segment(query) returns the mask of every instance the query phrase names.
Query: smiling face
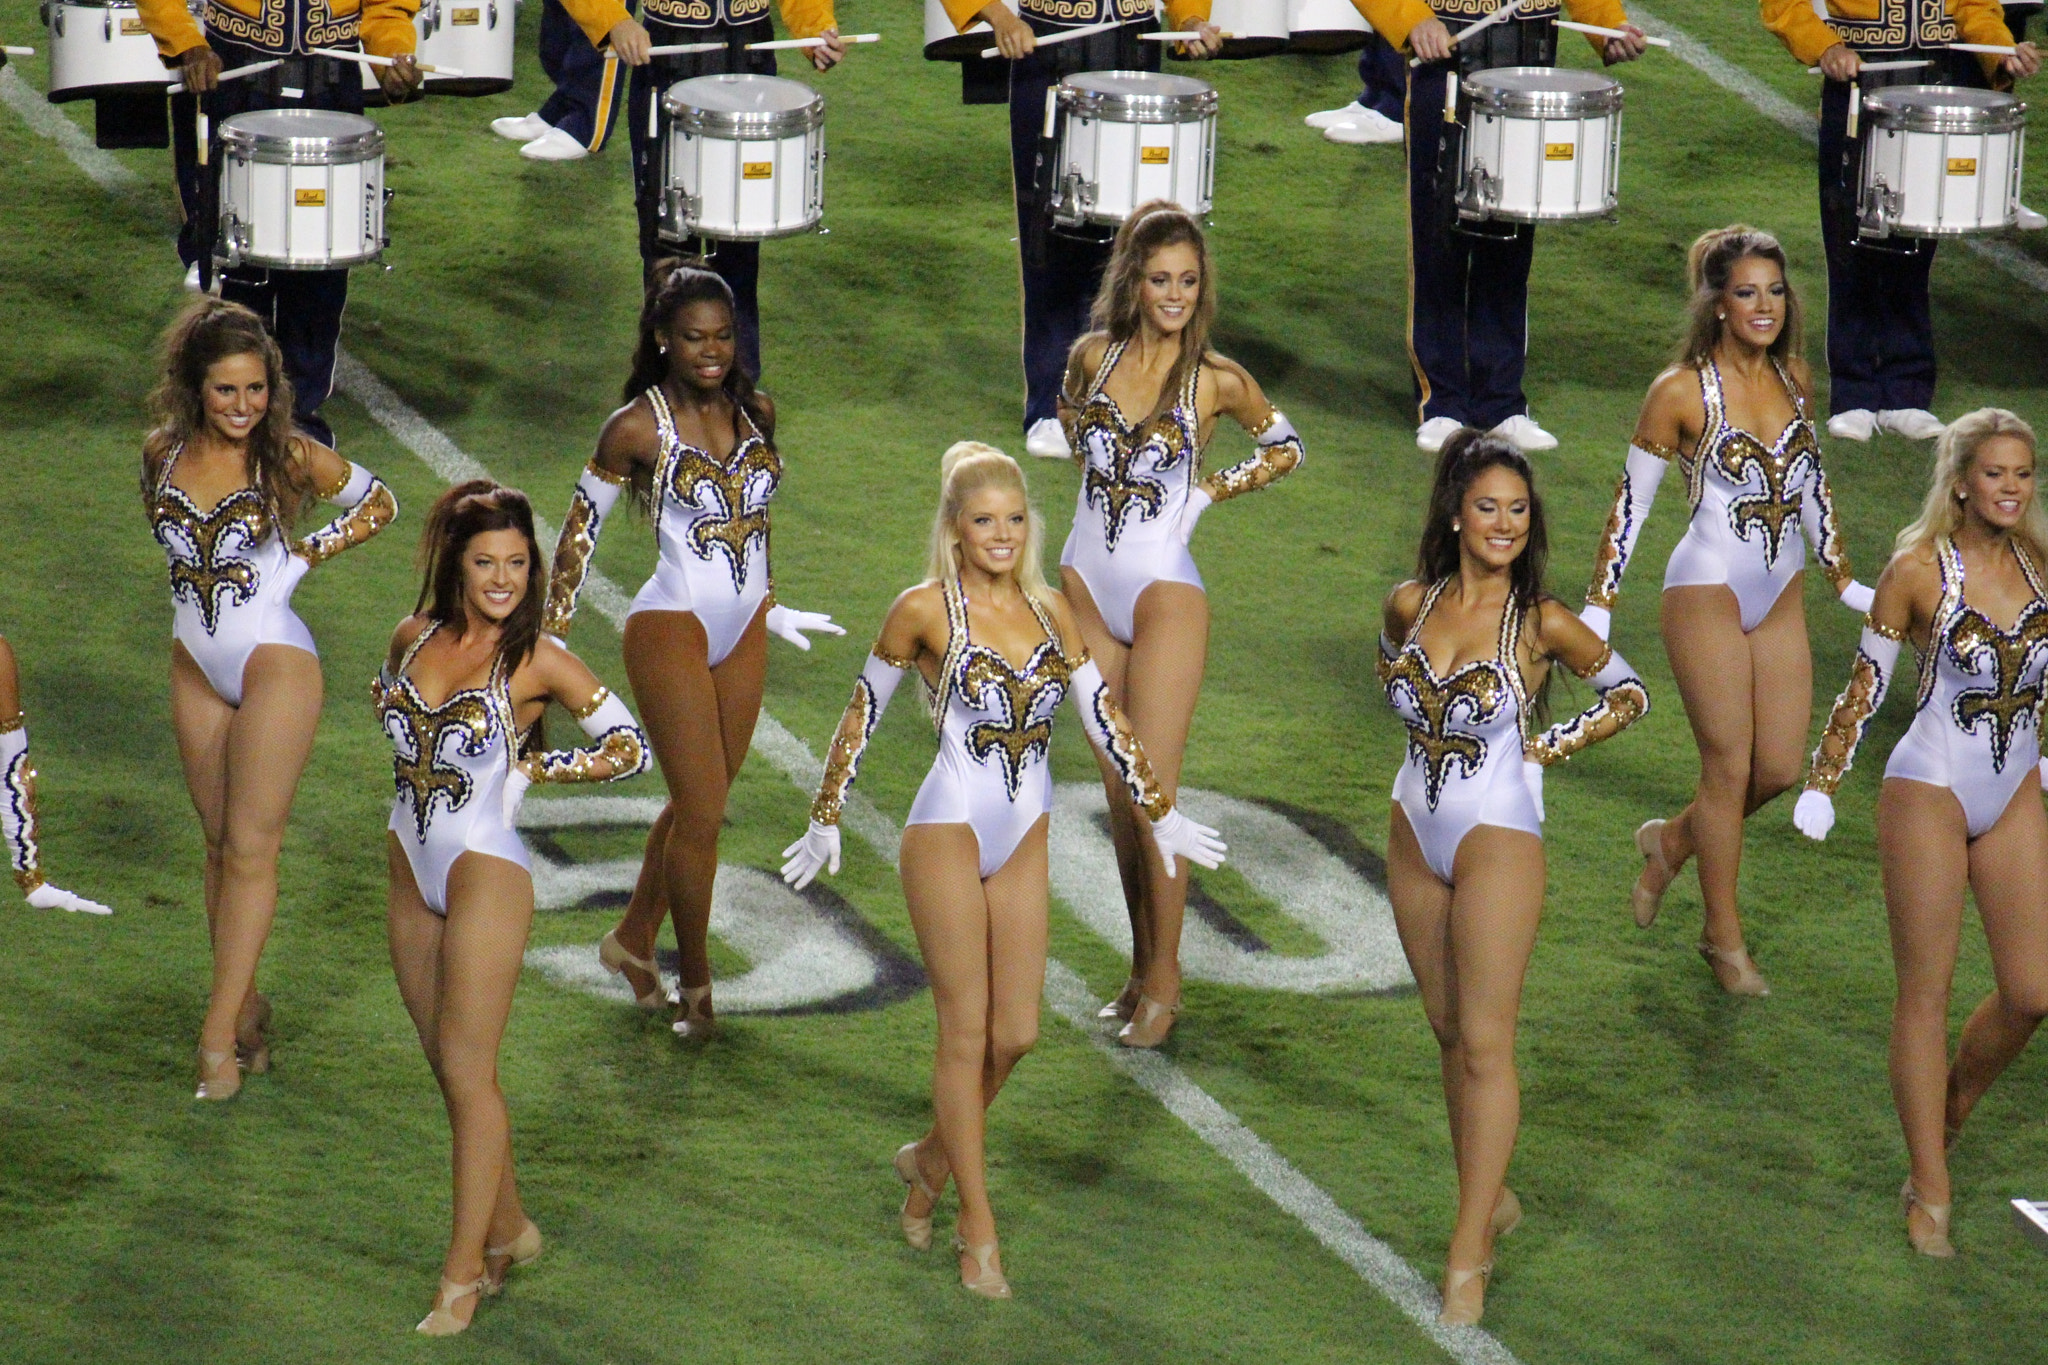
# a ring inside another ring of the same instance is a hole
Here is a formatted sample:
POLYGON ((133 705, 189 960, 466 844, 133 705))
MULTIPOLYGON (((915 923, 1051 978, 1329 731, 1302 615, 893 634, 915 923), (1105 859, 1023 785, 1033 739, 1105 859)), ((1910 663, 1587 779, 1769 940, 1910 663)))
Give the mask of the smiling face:
POLYGON ((966 497, 956 522, 962 563, 993 578, 1013 574, 1024 552, 1029 533, 1029 510, 1024 494, 1014 489, 997 486, 980 488, 966 497))
POLYGON ((1999 532, 2009 531, 2018 526, 2033 503, 2035 456, 2025 442, 2014 436, 1998 435, 1985 440, 1976 450, 1958 485, 1966 519, 1978 521, 1999 532))
POLYGON ((732 310, 720 300, 698 300, 682 306, 672 317, 661 337, 668 350, 669 376, 676 382, 706 395, 719 389, 735 361, 736 335, 732 310))
POLYGON ((509 528, 480 532, 470 538, 462 553, 462 588, 465 610, 493 624, 502 625, 520 605, 527 593, 533 551, 524 533, 509 528))
POLYGON ((1497 464, 1481 472, 1466 489, 1459 513, 1459 538, 1462 556, 1496 572, 1506 570, 1527 546, 1531 522, 1531 500, 1528 484, 1515 470, 1497 464))
POLYGON ((1774 260, 1758 256, 1748 256, 1734 263, 1719 305, 1724 335, 1760 349, 1767 349, 1777 340, 1785 325, 1788 309, 1788 291, 1782 269, 1774 260))
POLYGON ((1142 316, 1150 328, 1163 335, 1177 335, 1191 319, 1200 297, 1201 284, 1200 259, 1194 247, 1187 243, 1174 243, 1158 249, 1147 259, 1140 287, 1140 305, 1142 316))
POLYGON ((244 443, 267 413, 270 397, 267 371, 263 358, 254 352, 225 357, 209 366, 202 384, 202 395, 207 428, 216 439, 233 444, 244 443))

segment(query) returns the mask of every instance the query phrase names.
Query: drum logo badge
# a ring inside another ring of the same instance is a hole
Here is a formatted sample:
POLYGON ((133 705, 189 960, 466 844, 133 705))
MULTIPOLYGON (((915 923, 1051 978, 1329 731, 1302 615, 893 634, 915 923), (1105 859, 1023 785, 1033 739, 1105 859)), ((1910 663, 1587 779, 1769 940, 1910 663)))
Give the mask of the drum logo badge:
POLYGON ((1570 161, 1575 160, 1576 144, 1568 142, 1545 143, 1544 155, 1546 161, 1570 161))
POLYGON ((1161 165, 1170 164, 1171 156, 1171 146, 1146 146, 1141 148, 1140 155, 1140 164, 1153 165, 1161 165))
POLYGON ((451 11, 450 26, 478 26, 481 21, 480 8, 456 8, 451 11))
POLYGON ((138 18, 124 18, 120 22, 120 31, 123 37, 142 36, 147 35, 148 30, 144 22, 138 18))
POLYGON ((742 163, 742 180, 752 180, 773 179, 773 163, 769 161, 750 161, 742 163))
POLYGON ((324 207, 326 203, 326 192, 324 188, 299 188, 294 191, 294 207, 324 207))
POLYGON ((1976 158, 1948 158, 1946 165, 1946 173, 1950 176, 1974 177, 1977 173, 1978 162, 1976 158))

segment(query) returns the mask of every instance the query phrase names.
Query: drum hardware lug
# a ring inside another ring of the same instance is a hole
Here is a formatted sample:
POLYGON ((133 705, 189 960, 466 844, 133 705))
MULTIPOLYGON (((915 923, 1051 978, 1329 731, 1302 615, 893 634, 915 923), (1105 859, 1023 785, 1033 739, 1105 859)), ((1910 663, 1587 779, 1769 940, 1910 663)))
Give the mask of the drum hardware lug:
POLYGON ((64 36, 65 30, 65 13, 62 8, 50 5, 51 15, 49 22, 53 38, 60 38, 64 36))
POLYGON ((110 6, 105 14, 103 22, 103 32, 104 40, 111 43, 114 31, 112 10, 110 6))
POLYGON ((498 16, 498 8, 495 0, 490 0, 487 9, 487 25, 490 30, 495 30, 498 16))
POLYGON ((1487 171, 1483 164, 1475 162, 1457 204, 1460 217, 1479 220, 1490 219, 1499 203, 1502 191, 1502 180, 1487 171))
POLYGON ((46 29, 52 28, 53 20, 53 5, 52 0, 41 0, 38 9, 39 18, 42 26, 46 29))

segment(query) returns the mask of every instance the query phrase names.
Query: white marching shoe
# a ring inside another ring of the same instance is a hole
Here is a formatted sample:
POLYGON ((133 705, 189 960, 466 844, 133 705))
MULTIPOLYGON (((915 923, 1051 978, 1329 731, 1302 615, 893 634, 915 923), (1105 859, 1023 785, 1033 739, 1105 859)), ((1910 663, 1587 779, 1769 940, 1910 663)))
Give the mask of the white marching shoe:
POLYGON ((1438 454, 1449 438, 1465 425, 1456 419, 1446 417, 1429 418, 1416 430, 1416 446, 1425 453, 1438 454))
POLYGON ((1524 413, 1512 417, 1492 428, 1490 434, 1508 440, 1524 453, 1554 450, 1559 443, 1556 437, 1542 428, 1531 418, 1524 413))
POLYGON ((1834 414, 1827 420, 1827 430, 1830 435, 1840 439, 1867 442, 1873 438, 1877 428, 1877 417, 1872 411, 1858 408, 1834 414))
POLYGON ((1878 429, 1912 440, 1934 440, 1946 430, 1946 425, 1931 413, 1921 409, 1879 410, 1874 418, 1878 429))
POLYGON ((550 127, 546 132, 520 148, 520 155, 530 159, 549 161, 568 161, 586 157, 589 153, 587 148, 572 135, 558 128, 550 127))
POLYGON ((1043 418, 1033 424, 1027 431, 1024 450, 1031 456, 1052 459, 1069 459, 1072 453, 1064 429, 1056 418, 1043 418))
POLYGON ((1355 116, 1328 124, 1323 129, 1324 140, 1344 145, 1397 144, 1405 140, 1405 130, 1402 124, 1390 119, 1375 110, 1352 106, 1360 110, 1355 116))
POLYGON ((2028 231, 2048 228, 2048 217, 2022 204, 2016 207, 2015 224, 2018 229, 2028 231))
POLYGON ((490 126, 492 132, 501 137, 515 142, 526 143, 544 136, 552 126, 536 112, 522 117, 501 117, 492 120, 490 126))

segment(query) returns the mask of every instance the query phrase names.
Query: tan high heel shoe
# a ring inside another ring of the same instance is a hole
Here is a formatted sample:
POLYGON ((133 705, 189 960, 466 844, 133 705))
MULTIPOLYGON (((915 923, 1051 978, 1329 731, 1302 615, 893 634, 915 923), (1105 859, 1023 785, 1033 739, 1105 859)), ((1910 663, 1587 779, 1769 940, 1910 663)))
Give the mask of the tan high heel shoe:
POLYGON ((1524 1219, 1524 1211, 1518 1197, 1511 1188, 1504 1185, 1493 1209, 1491 1220, 1491 1233, 1496 1240, 1514 1231, 1524 1219))
POLYGON ((716 1035, 717 1022, 708 1007, 712 991, 712 983, 701 986, 693 988, 679 985, 675 1003, 682 1007, 683 1015, 672 1023, 672 1030, 678 1037, 687 1041, 703 1041, 716 1035))
POLYGON ((199 1063, 199 1080, 195 1093, 195 1099, 205 1101, 222 1101, 234 1098, 241 1088, 242 1076, 234 1048, 217 1052, 200 1047, 197 1052, 199 1063))
POLYGON ((468 1283, 451 1281, 443 1277, 439 1283, 439 1290, 434 1307, 416 1326, 416 1332, 430 1336, 443 1337, 459 1334, 467 1330, 470 1322, 455 1317, 452 1311, 453 1305, 462 1298, 480 1294, 489 1282, 483 1277, 468 1283))
POLYGON ((1120 1046, 1147 1049, 1156 1048, 1165 1042, 1171 1033, 1181 1009, 1181 1003, 1164 1004, 1141 993, 1131 1019, 1118 1033, 1116 1040, 1120 1046))
POLYGON ((1698 951, 1711 967, 1721 988, 1728 994, 1747 997, 1767 997, 1770 993, 1768 982, 1744 949, 1725 950, 1703 939, 1696 945, 1698 951))
POLYGON ((1097 1019, 1128 1021, 1133 1017, 1141 991, 1141 983, 1138 977, 1131 976, 1116 996, 1097 1011, 1097 1019))
POLYGON ((487 1282, 483 1292, 487 1296, 494 1296, 501 1292, 511 1269, 524 1267, 531 1264, 539 1258, 544 1247, 544 1239, 538 1227, 529 1218, 519 1234, 509 1243, 502 1246, 487 1246, 485 1250, 487 1282), (510 1259, 494 1276, 490 1273, 489 1262, 502 1257, 510 1259))
POLYGON ((956 1233, 953 1240, 953 1248, 956 1255, 969 1255, 974 1259, 977 1269, 974 1279, 961 1278, 961 1288, 972 1294, 993 1300, 1008 1300, 1014 1296, 1005 1276, 991 1264, 999 1249, 998 1243, 994 1241, 979 1245, 970 1245, 956 1233))
POLYGON ((1494 1265, 1490 1260, 1477 1267, 1464 1270, 1446 1268, 1439 1321, 1442 1325, 1476 1325, 1483 1316, 1485 1295, 1494 1265))
POLYGON ((1647 929, 1653 925, 1660 911, 1662 898, 1674 877, 1662 850, 1662 832, 1667 822, 1662 819, 1652 819, 1639 826, 1634 837, 1636 847, 1644 858, 1645 866, 1631 892, 1631 904, 1635 922, 1639 928, 1647 929), (1662 889, 1652 893, 1644 883, 1654 874, 1662 882, 1662 889))
POLYGON ((244 1072, 253 1075, 267 1074, 271 1068, 270 1048, 268 1034, 273 1015, 273 1008, 269 999, 258 992, 256 996, 256 1015, 253 1028, 257 1041, 245 1044, 238 1036, 235 1049, 238 1067, 244 1072))
MULTIPOLYGON (((624 978, 624 969, 629 966, 649 976, 655 984, 645 993, 635 993, 635 1004, 642 1010, 657 1011, 673 1003, 669 993, 663 988, 658 964, 652 955, 645 959, 637 957, 623 947, 614 928, 603 936, 599 945, 599 961, 610 974, 624 978)), ((630 990, 633 983, 627 981, 630 990)))
POLYGON ((1902 1215, 1906 1218, 1909 1243, 1918 1254, 1935 1258, 1952 1258, 1957 1254, 1949 1236, 1951 1204, 1935 1205, 1922 1200, 1909 1177, 1901 1188, 1902 1215), (1931 1231, 1919 1234, 1914 1231, 1911 1215, 1916 1206, 1925 1214, 1933 1226, 1931 1231))
POLYGON ((932 1236, 932 1216, 930 1212, 920 1218, 907 1212, 912 1192, 927 1199, 934 1211, 940 1199, 945 1185, 944 1179, 936 1190, 926 1181, 917 1159, 918 1140, 898 1148, 892 1163, 896 1175, 907 1187, 903 1208, 898 1215, 905 1241, 914 1249, 922 1252, 929 1249, 932 1236))

